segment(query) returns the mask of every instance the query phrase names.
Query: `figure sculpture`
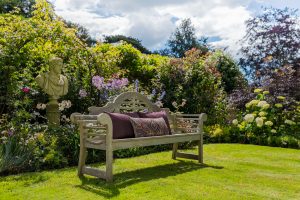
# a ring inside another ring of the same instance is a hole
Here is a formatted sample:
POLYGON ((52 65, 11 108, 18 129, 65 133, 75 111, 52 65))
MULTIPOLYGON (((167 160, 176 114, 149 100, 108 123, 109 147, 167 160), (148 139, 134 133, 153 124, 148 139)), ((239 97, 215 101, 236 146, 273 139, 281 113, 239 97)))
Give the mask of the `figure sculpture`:
POLYGON ((49 95, 49 102, 47 105, 47 115, 49 123, 50 124, 54 124, 58 125, 60 121, 60 113, 58 109, 58 101, 59 97, 67 94, 68 90, 68 82, 67 78, 63 75, 61 73, 63 65, 63 61, 61 58, 57 57, 52 57, 49 61, 49 72, 46 72, 41 74, 36 77, 36 81, 43 91, 49 95))
POLYGON ((67 94, 68 90, 68 81, 66 77, 61 74, 61 71, 63 66, 63 62, 61 58, 56 57, 52 57, 49 61, 49 72, 46 72, 41 74, 36 77, 36 80, 38 84, 43 90, 46 93, 50 96, 55 98, 56 99, 57 99, 61 96, 67 94))

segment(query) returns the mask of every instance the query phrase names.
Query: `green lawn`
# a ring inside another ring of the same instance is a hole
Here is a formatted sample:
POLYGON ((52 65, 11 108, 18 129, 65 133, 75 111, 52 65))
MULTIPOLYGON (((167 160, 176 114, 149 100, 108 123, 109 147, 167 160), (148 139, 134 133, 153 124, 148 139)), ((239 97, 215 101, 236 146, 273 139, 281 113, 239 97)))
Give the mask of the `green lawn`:
POLYGON ((230 144, 210 144, 204 146, 205 166, 201 166, 194 161, 184 160, 171 160, 171 152, 155 153, 138 157, 126 159, 117 159, 114 164, 115 178, 114 183, 108 184, 106 182, 90 177, 79 179, 76 175, 76 167, 59 170, 47 171, 36 173, 29 173, 4 177, 0 177, 0 199, 56 199, 123 199, 129 200, 136 199, 140 200, 145 199, 155 200, 166 199, 186 200, 200 199, 300 199, 300 150, 268 147, 250 145, 230 144))

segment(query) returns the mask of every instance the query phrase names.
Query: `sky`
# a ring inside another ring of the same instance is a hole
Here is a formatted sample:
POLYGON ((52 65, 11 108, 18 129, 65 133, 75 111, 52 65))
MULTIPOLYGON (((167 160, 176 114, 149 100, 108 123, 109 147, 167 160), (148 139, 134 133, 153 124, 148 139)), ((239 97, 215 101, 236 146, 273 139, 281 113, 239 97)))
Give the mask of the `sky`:
POLYGON ((209 43, 216 48, 226 48, 229 53, 236 55, 240 46, 238 42, 245 34, 245 21, 261 12, 262 6, 281 8, 287 7, 294 8, 300 8, 299 0, 202 0, 50 0, 54 5, 56 13, 65 19, 79 24, 87 28, 91 36, 99 40, 103 39, 104 35, 115 35, 119 34, 134 37, 139 39, 145 47, 151 50, 156 50, 164 48, 167 40, 184 18, 190 18, 195 28, 196 36, 200 38, 202 36, 209 38, 209 43))

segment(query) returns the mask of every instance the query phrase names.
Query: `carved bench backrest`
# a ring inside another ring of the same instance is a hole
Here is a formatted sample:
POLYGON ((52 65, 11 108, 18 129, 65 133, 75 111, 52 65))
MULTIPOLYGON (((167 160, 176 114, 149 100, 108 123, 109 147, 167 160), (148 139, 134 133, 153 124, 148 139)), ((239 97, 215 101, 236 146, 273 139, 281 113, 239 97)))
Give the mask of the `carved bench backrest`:
POLYGON ((168 110, 159 107, 153 103, 145 96, 139 93, 135 92, 125 92, 116 97, 113 101, 106 104, 105 106, 101 107, 94 107, 96 106, 89 107, 89 113, 92 115, 97 115, 104 112, 116 112, 120 113, 127 112, 134 112, 141 111, 155 112, 163 110, 168 110))

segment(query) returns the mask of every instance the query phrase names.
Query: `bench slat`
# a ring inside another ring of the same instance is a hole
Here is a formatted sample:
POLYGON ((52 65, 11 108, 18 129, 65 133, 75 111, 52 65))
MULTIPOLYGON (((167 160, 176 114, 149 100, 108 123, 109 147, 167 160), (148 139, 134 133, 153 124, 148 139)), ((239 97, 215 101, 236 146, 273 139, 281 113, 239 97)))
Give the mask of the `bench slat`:
POLYGON ((104 171, 97 169, 86 166, 85 165, 82 169, 83 174, 86 174, 100 178, 106 179, 104 178, 106 178, 106 174, 105 171, 104 171))
POLYGON ((135 147, 139 147, 164 144, 169 144, 174 143, 191 141, 196 140, 200 140, 200 137, 201 133, 189 133, 187 134, 181 134, 167 135, 161 136, 145 137, 135 138, 125 139, 121 139, 113 140, 113 150, 123 149, 135 147))
POLYGON ((187 153, 177 152, 176 154, 176 158, 177 157, 183 158, 190 159, 198 160, 199 156, 194 154, 187 153))

